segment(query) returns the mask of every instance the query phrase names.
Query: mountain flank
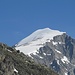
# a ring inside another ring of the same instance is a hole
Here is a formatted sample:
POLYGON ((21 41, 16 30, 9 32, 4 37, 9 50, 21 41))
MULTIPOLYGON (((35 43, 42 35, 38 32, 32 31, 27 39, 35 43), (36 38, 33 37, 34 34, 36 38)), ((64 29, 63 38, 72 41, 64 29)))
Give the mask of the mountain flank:
POLYGON ((23 53, 18 50, 16 50, 13 48, 6 45, 7 44, 0 43, 0 75, 59 75, 51 69, 45 66, 40 64, 36 64, 33 59, 23 53))

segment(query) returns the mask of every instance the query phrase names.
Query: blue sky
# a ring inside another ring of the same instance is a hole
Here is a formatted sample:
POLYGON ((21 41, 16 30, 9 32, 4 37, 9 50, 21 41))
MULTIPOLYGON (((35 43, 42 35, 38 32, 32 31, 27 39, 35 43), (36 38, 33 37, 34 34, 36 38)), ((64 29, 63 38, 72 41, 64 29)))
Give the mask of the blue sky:
POLYGON ((1 42, 5 43, 11 46, 15 44, 25 37, 27 36, 36 30, 40 28, 43 28, 48 27, 52 29, 56 29, 58 30, 68 32, 66 33, 74 38, 75 38, 75 0, 0 0, 0 42, 1 42))

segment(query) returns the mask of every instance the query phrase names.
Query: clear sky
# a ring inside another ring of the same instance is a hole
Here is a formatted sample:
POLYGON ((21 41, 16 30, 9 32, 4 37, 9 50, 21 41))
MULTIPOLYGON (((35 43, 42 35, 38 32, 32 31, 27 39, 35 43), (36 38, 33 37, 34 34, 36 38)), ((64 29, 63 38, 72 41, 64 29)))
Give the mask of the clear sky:
POLYGON ((0 42, 6 43, 7 44, 11 46, 15 44, 25 37, 27 36, 36 30, 40 28, 44 28, 48 27, 52 29, 56 29, 58 30, 68 32, 66 33, 74 38, 75 38, 75 0, 0 0, 0 42))

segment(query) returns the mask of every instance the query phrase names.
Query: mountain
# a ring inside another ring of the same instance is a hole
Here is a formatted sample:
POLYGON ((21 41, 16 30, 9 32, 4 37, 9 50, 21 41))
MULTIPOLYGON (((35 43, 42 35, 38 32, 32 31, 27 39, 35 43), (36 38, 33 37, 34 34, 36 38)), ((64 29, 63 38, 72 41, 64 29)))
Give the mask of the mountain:
POLYGON ((57 30, 54 30, 47 28, 43 29, 40 29, 32 33, 32 34, 25 38, 15 45, 15 49, 18 50, 19 50, 25 54, 28 55, 35 60, 36 63, 39 63, 45 65, 50 68, 51 68, 60 75, 75 75, 75 39, 72 38, 64 32, 61 32, 57 30))
POLYGON ((16 50, 13 48, 6 45, 7 44, 0 43, 0 75, 59 75, 55 73, 57 72, 55 72, 51 69, 46 66, 40 64, 36 64, 33 59, 28 56, 27 56, 18 50, 16 50))

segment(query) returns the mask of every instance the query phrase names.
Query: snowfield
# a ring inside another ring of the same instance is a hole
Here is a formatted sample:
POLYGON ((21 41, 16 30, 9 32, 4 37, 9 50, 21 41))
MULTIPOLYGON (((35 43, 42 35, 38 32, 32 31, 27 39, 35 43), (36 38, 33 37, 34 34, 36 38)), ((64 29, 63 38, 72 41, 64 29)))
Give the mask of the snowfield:
MULTIPOLYGON (((36 53, 39 48, 42 47, 43 47, 43 46, 46 42, 50 42, 50 40, 52 40, 54 36, 61 35, 66 32, 61 32, 57 30, 52 30, 48 28, 44 28, 46 29, 40 29, 34 32, 30 35, 22 40, 17 44, 15 46, 17 47, 14 47, 18 50, 19 50, 25 54, 30 55, 32 53, 36 53)), ((58 43, 55 43, 53 42, 54 45, 58 43)))

